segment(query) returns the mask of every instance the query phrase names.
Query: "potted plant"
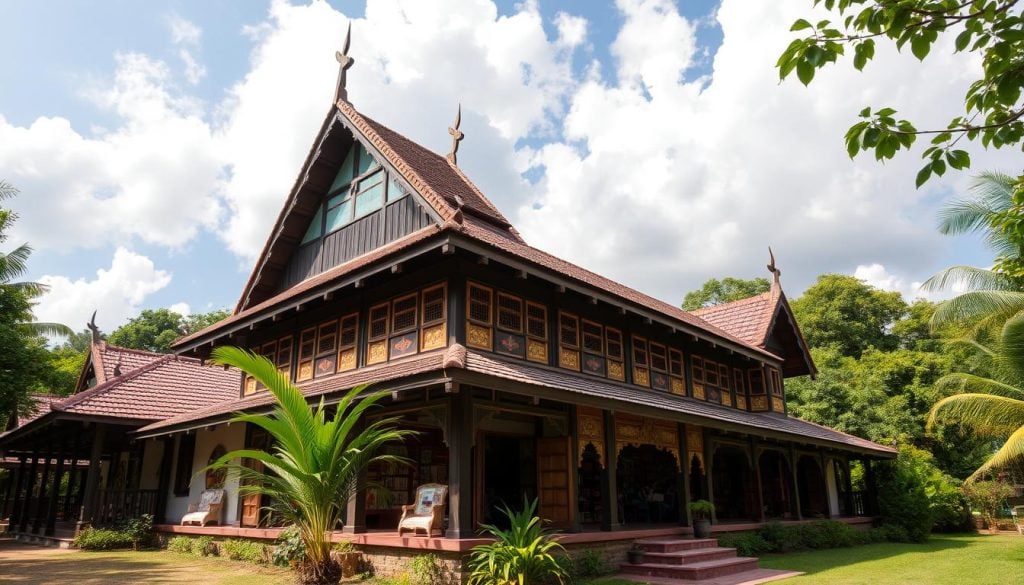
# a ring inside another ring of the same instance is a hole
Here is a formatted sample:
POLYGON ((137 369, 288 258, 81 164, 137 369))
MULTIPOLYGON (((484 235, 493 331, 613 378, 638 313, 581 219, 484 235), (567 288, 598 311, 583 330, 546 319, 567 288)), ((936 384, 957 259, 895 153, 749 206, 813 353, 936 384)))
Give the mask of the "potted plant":
POLYGON ((629 564, 642 564, 644 560, 644 555, 645 551, 637 544, 634 543, 632 547, 627 551, 627 556, 629 564))
POLYGON ((689 503, 688 506, 693 522, 694 538, 706 538, 710 536, 710 530, 711 518, 714 511, 714 506, 710 501, 704 500, 697 500, 689 503))

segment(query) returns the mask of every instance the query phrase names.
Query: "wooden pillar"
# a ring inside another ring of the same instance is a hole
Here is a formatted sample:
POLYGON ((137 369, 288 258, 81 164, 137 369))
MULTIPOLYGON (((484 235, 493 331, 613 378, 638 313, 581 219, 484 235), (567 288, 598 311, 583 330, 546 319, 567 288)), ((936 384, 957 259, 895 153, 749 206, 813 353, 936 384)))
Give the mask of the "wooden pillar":
MULTIPOLYGON (((705 476, 707 488, 708 499, 713 505, 715 500, 714 496, 713 475, 713 456, 714 450, 712 443, 710 429, 704 427, 703 431, 704 443, 704 456, 705 476)), ((717 513, 713 506, 711 518, 712 523, 717 523, 717 513)))
POLYGON ((681 475, 680 521, 681 525, 688 526, 693 526, 688 504, 691 500, 690 469, 689 454, 686 433, 686 424, 678 423, 677 428, 680 455, 681 475))
POLYGON ((873 516, 878 514, 877 493, 877 487, 874 466, 871 459, 864 458, 863 463, 865 470, 866 495, 864 504, 866 515, 873 516))
POLYGON ((760 463, 760 454, 756 437, 750 436, 750 447, 751 460, 753 465, 755 478, 756 499, 757 507, 757 522, 765 522, 764 504, 763 495, 763 484, 760 463))
POLYGON ((53 485, 51 489, 46 513, 44 534, 48 536, 54 535, 55 531, 55 527, 61 483, 64 472, 65 453, 62 447, 57 456, 56 467, 53 479, 53 485))
POLYGON ((13 489, 5 504, 5 507, 9 505, 10 511, 8 518, 9 522, 8 525, 10 529, 20 522, 21 511, 23 507, 20 502, 20 497, 27 472, 27 459, 25 455, 21 455, 16 478, 13 484, 13 489))
MULTIPOLYGON (((832 495, 829 486, 830 486, 829 471, 824 451, 818 449, 818 463, 823 483, 822 487, 824 495, 824 517, 830 519, 838 514, 838 508, 833 514, 832 505, 832 495)), ((832 485, 834 485, 834 472, 833 477, 832 485)))
POLYGON ((103 425, 96 424, 89 459, 89 465, 86 477, 78 524, 80 528, 84 524, 92 522, 97 502, 101 460, 106 429, 103 425))
POLYGON ((474 487, 472 470, 474 434, 473 421, 472 394, 471 389, 455 387, 456 393, 451 396, 449 407, 448 435, 449 455, 449 525, 447 533, 448 538, 471 538, 474 534, 474 525, 472 516, 474 487))
POLYGON ((54 454, 48 452, 45 456, 44 464, 39 487, 39 495, 36 500, 34 507, 33 516, 32 532, 36 534, 40 533, 44 523, 45 517, 48 507, 49 496, 52 497, 52 488, 50 488, 50 473, 54 454))
POLYGON ((845 492, 844 497, 846 501, 846 513, 850 516, 856 516, 856 512, 854 509, 853 494, 852 479, 850 471, 849 458, 844 458, 842 464, 845 471, 844 478, 844 486, 845 492))
POLYGON ((605 455, 605 464, 602 474, 602 505, 604 512, 601 522, 601 531, 611 531, 621 528, 621 519, 619 515, 617 485, 617 447, 614 414, 610 411, 604 409, 603 414, 604 421, 605 455))
POLYGON ((803 520, 800 499, 798 465, 797 455, 791 447, 789 450, 789 462, 792 480, 791 499, 792 497, 791 512, 798 520, 803 520))
POLYGON ((155 504, 154 524, 164 524, 167 520, 166 512, 168 493, 171 488, 171 476, 173 464, 174 439, 170 436, 159 439, 162 446, 160 465, 158 475, 158 485, 155 504))
POLYGON ((28 474, 24 497, 21 503, 21 511, 19 515, 19 532, 26 532, 28 527, 28 522, 30 515, 30 511, 32 496, 36 483, 38 467, 38 457, 33 455, 32 463, 28 474))
POLYGON ((574 404, 569 406, 569 429, 571 466, 569 471, 570 477, 575 479, 571 483, 572 492, 569 498, 569 506, 576 508, 569 510, 571 522, 568 532, 578 533, 582 531, 581 522, 581 512, 579 507, 580 497, 580 485, 579 468, 580 464, 578 412, 578 406, 574 404))
MULTIPOLYGON (((367 470, 364 468, 357 474, 355 490, 353 494, 349 499, 346 505, 345 521, 342 531, 347 534, 357 534, 367 532, 366 521, 366 506, 367 470)), ((365 418, 361 418, 354 427, 353 432, 362 432, 365 428, 365 418)))

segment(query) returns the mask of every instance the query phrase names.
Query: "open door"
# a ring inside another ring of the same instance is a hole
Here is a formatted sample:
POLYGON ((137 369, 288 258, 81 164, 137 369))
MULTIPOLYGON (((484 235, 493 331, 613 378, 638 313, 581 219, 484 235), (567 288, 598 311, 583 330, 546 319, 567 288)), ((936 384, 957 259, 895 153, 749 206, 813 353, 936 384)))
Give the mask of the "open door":
POLYGON ((573 459, 571 445, 571 437, 537 438, 538 498, 538 513, 541 518, 550 521, 552 526, 565 529, 572 527, 576 505, 569 504, 575 500, 572 487, 573 471, 573 459))
MULTIPOLYGON (((242 527, 258 527, 260 523, 260 512, 263 507, 262 495, 257 494, 248 494, 240 498, 240 515, 239 522, 242 527)), ((247 448, 269 450, 272 444, 270 436, 262 429, 250 426, 247 441, 247 448)), ((257 460, 245 459, 242 463, 247 467, 259 471, 263 471, 263 464, 257 460)))

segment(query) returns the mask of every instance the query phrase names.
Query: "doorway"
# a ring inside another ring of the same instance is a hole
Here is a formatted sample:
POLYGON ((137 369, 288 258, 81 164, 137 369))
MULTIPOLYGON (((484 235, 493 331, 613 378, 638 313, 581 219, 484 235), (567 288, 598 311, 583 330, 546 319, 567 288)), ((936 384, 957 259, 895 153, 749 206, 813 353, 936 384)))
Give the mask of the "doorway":
POLYGON ((649 524, 676 523, 679 519, 679 489, 680 479, 678 463, 672 453, 649 444, 638 445, 627 445, 621 449, 617 461, 617 488, 622 521, 627 524, 649 524))
POLYGON ((500 509, 507 507, 513 510, 521 509, 525 498, 530 501, 537 497, 537 471, 535 438, 531 437, 488 433, 483 435, 483 482, 481 522, 507 528, 507 519, 500 509))

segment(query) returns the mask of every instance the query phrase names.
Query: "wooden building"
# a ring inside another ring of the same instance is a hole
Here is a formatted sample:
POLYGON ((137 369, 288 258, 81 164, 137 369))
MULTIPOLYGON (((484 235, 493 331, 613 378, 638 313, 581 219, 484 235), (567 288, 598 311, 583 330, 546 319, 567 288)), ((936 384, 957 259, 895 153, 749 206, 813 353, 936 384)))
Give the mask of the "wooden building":
MULTIPOLYGON (((871 515, 872 494, 852 491, 850 461, 863 461, 871 479, 871 461, 894 457, 893 449, 787 415, 785 379, 816 373, 772 262, 773 285, 767 294, 695 312, 687 312, 530 246, 456 164, 461 131, 455 121, 451 153, 441 157, 359 112, 346 96, 344 59, 338 90, 234 310, 229 318, 176 342, 176 353, 203 360, 219 345, 245 346, 270 358, 312 400, 332 401, 357 383, 370 382, 391 395, 376 416, 396 416, 421 434, 395 450, 415 461, 414 466, 371 468, 366 481, 383 488, 367 489, 347 505, 345 532, 363 534, 363 544, 422 548, 434 540, 438 550, 467 550, 481 523, 495 521, 497 506, 537 497, 541 515, 566 532, 626 539, 645 534, 686 534, 688 500, 713 500, 717 529, 752 526, 769 519, 792 520, 871 515), (448 484, 447 530, 441 539, 393 538, 401 505, 411 503, 416 486, 433 482, 448 484)), ((200 404, 129 430, 136 442, 161 441, 160 492, 167 531, 201 533, 210 529, 171 526, 197 492, 187 482, 218 450, 266 445, 266 438, 241 424, 227 425, 234 413, 267 411, 273 399, 254 380, 237 377, 229 399, 200 404)), ((232 498, 220 534, 269 536, 259 500, 232 498)))

